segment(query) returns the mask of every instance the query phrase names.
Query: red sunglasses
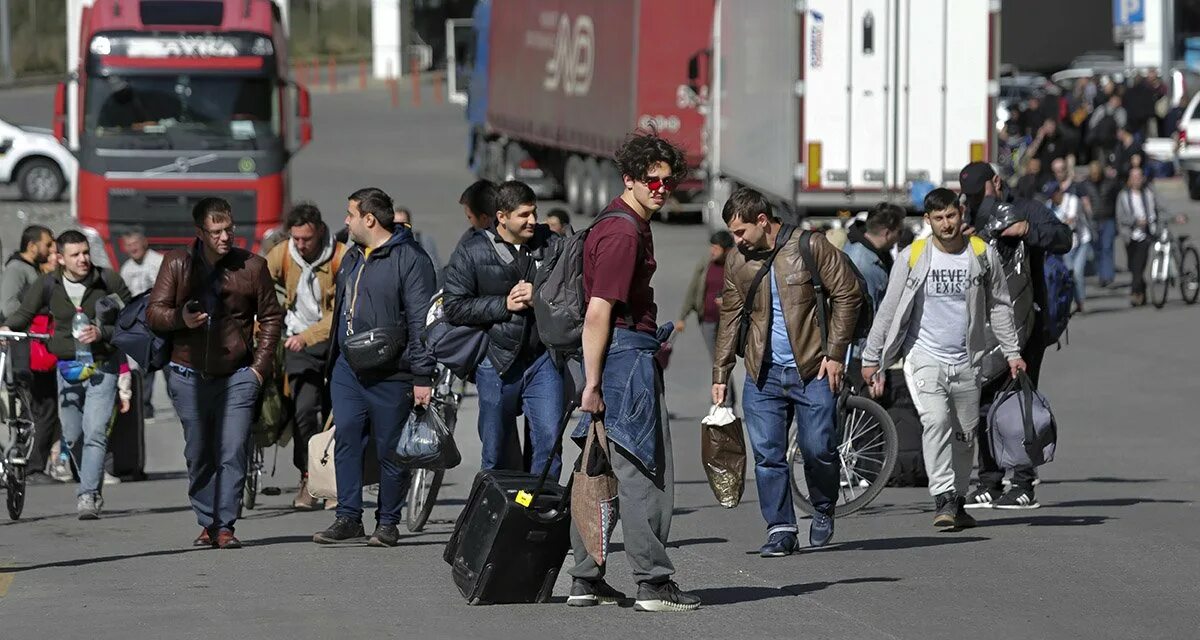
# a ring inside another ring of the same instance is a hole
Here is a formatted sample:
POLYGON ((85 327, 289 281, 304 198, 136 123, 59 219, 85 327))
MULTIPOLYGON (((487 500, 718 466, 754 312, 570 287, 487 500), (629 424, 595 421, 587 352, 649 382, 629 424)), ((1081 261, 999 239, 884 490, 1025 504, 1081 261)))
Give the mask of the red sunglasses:
POLYGON ((651 192, 654 192, 662 190, 669 192, 674 190, 678 186, 678 182, 674 177, 658 178, 646 177, 643 181, 651 192))

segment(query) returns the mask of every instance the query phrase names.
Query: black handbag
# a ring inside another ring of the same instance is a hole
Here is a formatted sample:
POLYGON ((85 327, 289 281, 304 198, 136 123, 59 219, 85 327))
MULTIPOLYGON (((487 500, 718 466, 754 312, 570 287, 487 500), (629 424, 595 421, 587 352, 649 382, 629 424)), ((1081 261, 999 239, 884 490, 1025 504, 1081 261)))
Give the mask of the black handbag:
POLYGON ((346 361, 354 372, 359 375, 384 373, 389 370, 394 371, 398 369, 400 358, 407 345, 407 329, 402 326, 377 328, 348 336, 343 345, 343 351, 346 361))

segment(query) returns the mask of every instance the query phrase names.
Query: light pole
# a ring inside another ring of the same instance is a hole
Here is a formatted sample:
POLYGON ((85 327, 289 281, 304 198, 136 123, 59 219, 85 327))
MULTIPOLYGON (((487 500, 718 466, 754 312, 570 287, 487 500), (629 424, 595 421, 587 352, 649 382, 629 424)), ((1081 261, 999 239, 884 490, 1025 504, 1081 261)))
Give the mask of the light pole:
POLYGON ((14 76, 11 53, 11 30, 8 0, 0 0, 0 81, 11 81, 14 76))

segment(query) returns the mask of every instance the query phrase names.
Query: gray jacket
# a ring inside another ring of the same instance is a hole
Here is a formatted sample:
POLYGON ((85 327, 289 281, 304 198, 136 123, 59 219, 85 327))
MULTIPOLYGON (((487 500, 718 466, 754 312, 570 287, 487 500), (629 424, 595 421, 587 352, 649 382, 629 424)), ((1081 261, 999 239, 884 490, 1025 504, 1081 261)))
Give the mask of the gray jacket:
POLYGON ((18 254, 14 254, 7 262, 0 277, 0 321, 9 318, 20 306, 26 289, 33 283, 39 280, 42 274, 35 266, 27 262, 18 254))
MULTIPOLYGON (((968 248, 979 258, 970 262, 970 284, 967 291, 968 320, 967 325, 967 346, 971 367, 980 368, 988 347, 989 322, 1006 358, 1012 359, 1020 356, 1020 348, 1014 323, 1012 306, 1000 256, 996 250, 973 235, 968 248)), ((877 365, 885 370, 907 354, 902 353, 910 328, 909 323, 916 304, 917 294, 924 286, 931 262, 932 240, 920 241, 902 251, 891 270, 890 279, 884 299, 877 311, 862 359, 864 365, 877 365), (910 255, 915 248, 921 252, 910 270, 910 255)))

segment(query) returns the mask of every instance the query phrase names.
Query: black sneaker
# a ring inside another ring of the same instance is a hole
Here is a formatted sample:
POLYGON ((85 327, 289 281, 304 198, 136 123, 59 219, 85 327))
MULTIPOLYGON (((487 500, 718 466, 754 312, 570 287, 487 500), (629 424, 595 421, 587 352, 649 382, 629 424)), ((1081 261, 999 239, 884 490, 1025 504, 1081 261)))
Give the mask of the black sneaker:
POLYGON ((995 501, 1000 498, 1002 494, 999 490, 989 489, 983 487, 979 487, 967 496, 965 502, 965 508, 969 509, 980 508, 992 508, 995 501))
POLYGON ((760 549, 760 556, 765 558, 774 557, 784 557, 795 553, 799 547, 797 533, 789 531, 777 531, 769 536, 767 542, 760 549))
POLYGON ((1013 486, 992 504, 995 509, 1020 510, 1036 509, 1041 506, 1036 499, 1033 489, 1027 489, 1013 486))
POLYGON ((967 512, 965 508, 965 498, 959 496, 956 500, 956 507, 954 517, 954 528, 961 529, 972 528, 977 525, 976 519, 967 512))
POLYGON ((567 600, 568 606, 579 607, 587 607, 605 604, 618 604, 627 599, 626 595, 607 584, 602 578, 594 581, 576 578, 572 582, 570 594, 567 600))
POLYGON ((954 491, 948 491, 935 496, 936 511, 933 523, 935 527, 942 528, 951 528, 956 526, 955 521, 958 504, 956 495, 954 491))
POLYGON ((396 547, 399 543, 400 534, 397 526, 393 524, 379 524, 374 532, 368 541, 368 545, 374 547, 396 547))
POLYGON ((331 544, 354 540, 361 540, 366 536, 361 521, 354 521, 347 517, 338 516, 329 528, 313 535, 313 541, 319 544, 331 544))
POLYGON ((812 520, 810 526, 810 546, 816 548, 823 547, 827 545, 833 537, 834 531, 834 519, 832 515, 817 513, 812 516, 812 520))
POLYGON ((692 594, 681 591, 673 580, 658 584, 644 583, 639 584, 638 593, 634 607, 636 611, 659 612, 678 612, 695 610, 699 608, 701 604, 700 598, 692 594))

